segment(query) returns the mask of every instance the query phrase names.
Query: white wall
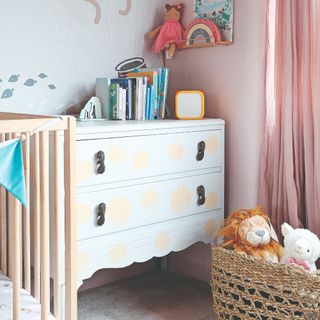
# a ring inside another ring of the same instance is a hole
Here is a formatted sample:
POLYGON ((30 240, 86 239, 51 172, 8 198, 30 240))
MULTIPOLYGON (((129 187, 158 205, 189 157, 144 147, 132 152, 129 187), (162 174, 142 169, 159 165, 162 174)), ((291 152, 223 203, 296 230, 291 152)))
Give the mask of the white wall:
POLYGON ((132 8, 128 15, 122 16, 118 10, 126 8, 127 0, 30 0, 26 1, 16 0, 0 2, 0 37, 1 41, 0 60, 0 105, 0 111, 27 113, 56 114, 62 113, 68 108, 74 105, 82 104, 94 93, 95 77, 115 76, 114 67, 124 59, 136 56, 141 56, 145 58, 149 66, 155 66, 162 65, 162 57, 148 52, 149 43, 144 42, 144 34, 162 19, 165 0, 148 0, 132 1, 132 8), (95 23, 96 10, 92 3, 98 3, 101 10, 101 18, 99 23, 95 23), (6 89, 14 89, 12 97, 1 98, 6 89), (38 81, 32 86, 27 86, 23 83, 29 78, 38 81), (17 82, 7 82, 12 75, 19 75, 17 82), (43 79, 39 78, 39 73, 43 73, 49 77, 43 79), (49 89, 48 84, 53 84, 56 89, 49 89))
MULTIPOLYGON (((248 208, 256 205, 257 199, 261 139, 262 135, 262 123, 264 72, 266 0, 235 0, 234 13, 234 43, 229 46, 178 51, 173 60, 167 63, 171 70, 170 89, 172 103, 175 90, 187 89, 203 89, 206 95, 206 116, 226 119, 226 184, 225 189, 226 213, 239 208, 248 208)), ((169 259, 169 265, 172 269, 185 272, 205 280, 209 280, 210 270, 210 257, 209 246, 197 245, 182 253, 172 254, 169 259)), ((189 0, 184 2, 187 9, 184 16, 184 25, 192 20, 192 10, 193 0, 189 0)))

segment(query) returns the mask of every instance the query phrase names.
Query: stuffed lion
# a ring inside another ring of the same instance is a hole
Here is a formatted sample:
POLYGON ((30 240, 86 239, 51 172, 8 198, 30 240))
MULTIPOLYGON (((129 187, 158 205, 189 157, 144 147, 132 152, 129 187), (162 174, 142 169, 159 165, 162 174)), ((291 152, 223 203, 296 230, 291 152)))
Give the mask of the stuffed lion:
POLYGON ((272 238, 272 228, 268 214, 259 206, 252 209, 242 209, 231 213, 225 222, 225 226, 218 232, 219 236, 223 237, 222 247, 228 249, 232 249, 239 253, 246 254, 261 259, 272 262, 279 262, 283 255, 283 247, 276 240, 272 238))

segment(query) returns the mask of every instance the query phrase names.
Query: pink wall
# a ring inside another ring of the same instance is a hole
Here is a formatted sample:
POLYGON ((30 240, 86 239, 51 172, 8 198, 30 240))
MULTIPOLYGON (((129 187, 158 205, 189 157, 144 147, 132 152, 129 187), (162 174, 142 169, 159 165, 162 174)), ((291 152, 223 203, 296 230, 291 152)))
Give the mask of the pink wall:
MULTIPOLYGON (((235 0, 234 15, 234 43, 229 46, 210 48, 193 49, 178 51, 172 60, 166 63, 171 72, 170 85, 170 96, 172 104, 175 90, 190 89, 200 89, 206 92, 206 116, 226 119, 226 176, 225 197, 226 213, 238 208, 255 206, 257 201, 259 159, 262 129, 262 105, 263 105, 265 25, 266 6, 267 0, 235 0)), ((182 253, 175 253, 170 255, 168 261, 171 269, 189 274, 204 280, 208 280, 210 273, 210 247, 198 244, 182 253)), ((192 10, 193 0, 185 0, 184 25, 192 20, 192 10)))

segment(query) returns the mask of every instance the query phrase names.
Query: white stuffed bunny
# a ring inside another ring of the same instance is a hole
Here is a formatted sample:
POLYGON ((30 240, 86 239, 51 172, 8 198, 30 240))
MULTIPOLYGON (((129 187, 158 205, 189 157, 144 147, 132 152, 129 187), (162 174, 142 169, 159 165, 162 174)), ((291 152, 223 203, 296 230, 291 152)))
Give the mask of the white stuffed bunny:
POLYGON ((285 223, 281 227, 281 231, 284 238, 284 255, 280 262, 287 264, 292 263, 302 266, 305 269, 312 272, 317 271, 315 263, 320 256, 320 240, 315 234, 310 231, 306 229, 293 229, 289 224, 285 223))

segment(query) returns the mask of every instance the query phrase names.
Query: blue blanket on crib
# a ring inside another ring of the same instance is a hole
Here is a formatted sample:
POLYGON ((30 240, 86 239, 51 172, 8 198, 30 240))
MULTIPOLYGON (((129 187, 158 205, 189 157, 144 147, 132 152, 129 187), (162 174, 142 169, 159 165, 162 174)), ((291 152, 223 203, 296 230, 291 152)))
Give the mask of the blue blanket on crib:
POLYGON ((27 203, 26 198, 26 190, 24 172, 24 168, 22 148, 22 144, 20 139, 13 139, 0 143, 0 184, 15 197, 24 205, 26 206, 27 203))

